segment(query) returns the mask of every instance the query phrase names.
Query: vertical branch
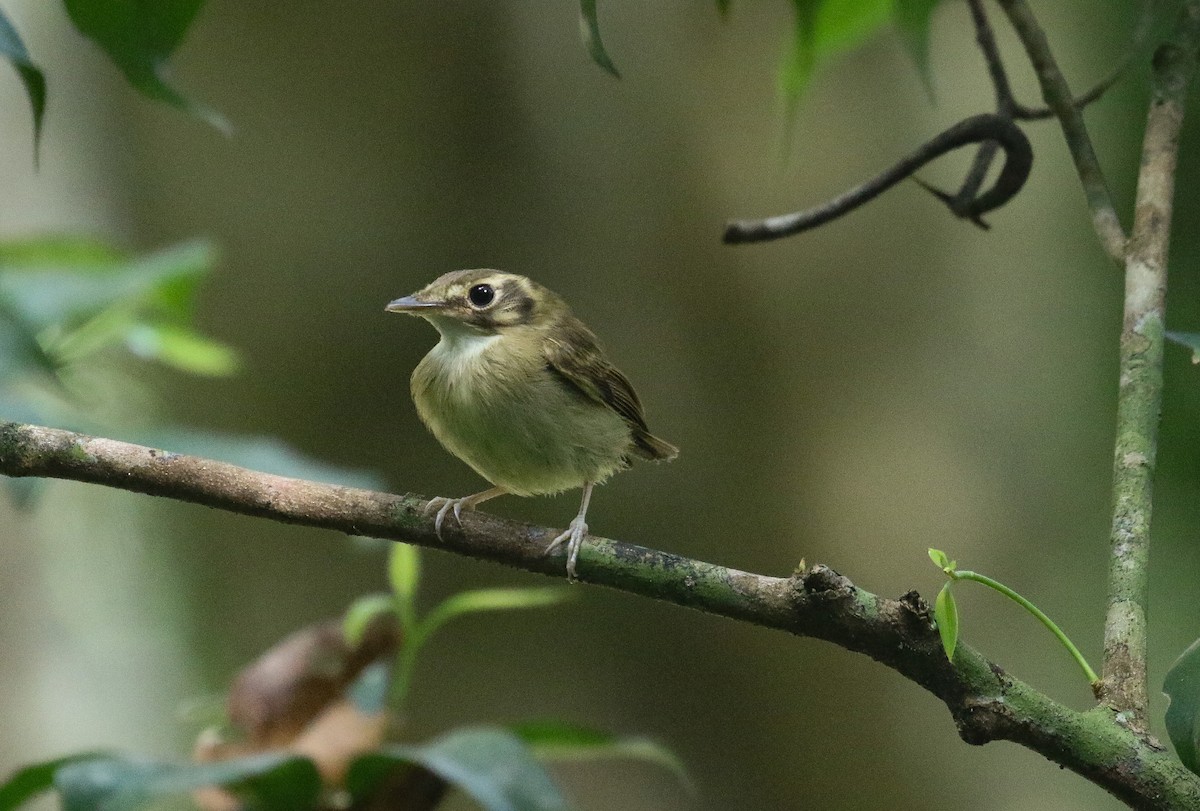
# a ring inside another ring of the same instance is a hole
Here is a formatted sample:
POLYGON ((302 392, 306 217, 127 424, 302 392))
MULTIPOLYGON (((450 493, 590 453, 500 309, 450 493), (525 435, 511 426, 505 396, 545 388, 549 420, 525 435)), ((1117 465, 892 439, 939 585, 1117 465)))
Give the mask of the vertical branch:
POLYGON ((1144 139, 1133 229, 1127 250, 1124 319, 1120 343, 1120 381, 1114 463, 1114 506, 1111 543, 1109 606, 1105 629, 1102 700, 1124 715, 1135 728, 1144 729, 1147 701, 1146 638, 1149 539, 1152 487, 1162 389, 1162 370, 1167 262, 1178 145, 1187 88, 1195 71, 1197 46, 1200 42, 1200 0, 1189 0, 1183 9, 1174 41, 1161 46, 1155 54, 1151 99, 1144 139))
POLYGON ((1082 117, 1082 111, 1076 103, 1068 84, 1054 58, 1045 35, 1025 0, 998 0, 1022 42, 1034 68, 1046 103, 1059 120, 1092 214, 1093 226, 1104 249, 1117 262, 1125 259, 1125 234, 1115 210, 1105 179, 1082 117))

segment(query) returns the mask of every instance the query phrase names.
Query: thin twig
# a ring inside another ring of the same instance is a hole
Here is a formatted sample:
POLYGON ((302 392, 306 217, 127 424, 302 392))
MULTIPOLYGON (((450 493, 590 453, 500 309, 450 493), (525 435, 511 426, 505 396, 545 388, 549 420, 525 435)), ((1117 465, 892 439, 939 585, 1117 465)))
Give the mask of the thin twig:
MULTIPOLYGON (((1154 0, 1143 0, 1133 35, 1127 49, 1111 72, 1087 91, 1074 99, 1074 106, 1081 110, 1101 97, 1125 75, 1133 61, 1143 51, 1154 20, 1154 0)), ((1053 117, 1056 113, 1048 107, 1033 108, 1014 101, 1013 116, 1019 120, 1041 120, 1053 117)))
POLYGON ((1058 117, 1091 211, 1094 229, 1105 251, 1116 261, 1124 261, 1126 236, 1118 217, 1104 176, 1079 109, 1064 76, 1059 68, 1043 31, 1025 0, 998 0, 1022 42, 1037 75, 1045 101, 1058 117))
MULTIPOLYGON (((967 0, 976 32, 976 39, 986 63, 996 96, 996 111, 998 115, 1011 119, 1015 104, 1011 88, 990 23, 983 5, 983 0, 967 0)), ((998 145, 992 140, 981 145, 963 182, 953 200, 952 208, 964 205, 975 197, 983 183, 998 151, 998 145)))
POLYGON ((1152 489, 1161 401, 1167 264, 1179 138, 1187 90, 1196 69, 1196 51, 1200 43, 1200 0, 1189 0, 1182 10, 1175 40, 1160 47, 1154 56, 1152 90, 1137 187, 1136 212, 1126 263, 1124 319, 1120 345, 1120 381, 1114 463, 1114 498, 1109 585, 1109 607, 1105 629, 1103 697, 1110 706, 1123 712, 1134 728, 1145 729, 1147 704, 1146 621, 1152 489))
MULTIPOLYGON (((794 634, 819 638, 873 658, 931 692, 947 705, 964 740, 975 745, 1001 739, 1017 742, 1078 773, 1134 806, 1151 809, 1200 809, 1200 780, 1175 758, 1114 722, 1114 713, 1101 705, 1080 713, 1055 702, 1009 674, 968 646, 959 644, 953 666, 947 660, 927 605, 914 591, 894 600, 866 592, 829 568, 819 565, 785 578, 753 574, 603 538, 589 537, 580 557, 582 580, 794 634)), ((0 424, 0 474, 77 480, 185 501, 258 517, 405 542, 505 564, 561 578, 565 576, 564 555, 543 552, 557 531, 470 512, 438 536, 419 496, 378 493, 259 473, 228 464, 45 427, 5 423, 0 424)))
MULTIPOLYGON (((925 165, 950 151, 969 144, 996 140, 1006 151, 1006 160, 1000 174, 992 188, 970 201, 964 209, 953 212, 961 217, 974 219, 1003 205, 1020 190, 1028 176, 1032 163, 1032 150, 1026 137, 1011 121, 992 113, 970 117, 949 128, 922 145, 911 154, 870 180, 812 209, 758 220, 735 221, 728 224, 724 236, 725 243, 739 243, 769 241, 796 234, 832 220, 867 202, 906 178, 925 165)), ((948 205, 954 199, 946 196, 948 205)))

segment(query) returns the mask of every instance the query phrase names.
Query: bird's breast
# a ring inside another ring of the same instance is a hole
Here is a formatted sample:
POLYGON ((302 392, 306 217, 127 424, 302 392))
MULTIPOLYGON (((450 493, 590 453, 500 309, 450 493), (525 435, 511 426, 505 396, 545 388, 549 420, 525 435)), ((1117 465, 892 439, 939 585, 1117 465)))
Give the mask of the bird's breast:
POLYGON ((412 394, 420 416, 438 440, 449 450, 490 481, 518 495, 557 492, 604 479, 623 466, 631 444, 629 426, 614 411, 582 395, 549 370, 540 351, 529 352, 503 344, 504 336, 478 336, 468 344, 441 341, 419 364, 412 376, 412 394))

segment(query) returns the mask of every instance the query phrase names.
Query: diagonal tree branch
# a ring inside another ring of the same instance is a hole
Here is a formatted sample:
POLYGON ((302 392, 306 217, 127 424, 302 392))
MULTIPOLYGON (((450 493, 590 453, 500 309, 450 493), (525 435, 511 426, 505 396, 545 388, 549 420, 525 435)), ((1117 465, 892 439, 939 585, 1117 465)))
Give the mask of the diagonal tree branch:
POLYGON ((1145 729, 1147 704, 1146 629, 1152 489, 1162 391, 1167 263, 1179 139, 1188 87, 1196 71, 1196 53, 1200 38, 1200 0, 1190 0, 1182 11, 1175 40, 1160 47, 1154 57, 1152 91, 1138 180, 1134 225, 1127 256, 1124 315, 1120 344, 1120 381, 1114 463, 1114 496, 1109 585, 1109 606, 1105 633, 1102 698, 1111 706, 1125 713, 1133 727, 1145 729))
MULTIPOLYGON (((958 647, 953 665, 947 662, 927 605, 914 591, 894 600, 864 591, 828 567, 818 565, 785 578, 753 574, 594 536, 581 552, 582 580, 798 635, 816 637, 867 655, 920 685, 946 703, 964 740, 975 745, 997 740, 1015 741, 1086 777, 1135 807, 1153 809, 1200 809, 1200 778, 1187 771, 1177 759, 1116 722, 1114 712, 1103 705, 1081 713, 1057 703, 1012 676, 964 644, 958 647)), ((559 577, 564 576, 563 555, 543 554, 556 531, 505 520, 481 513, 466 513, 461 527, 449 528, 439 540, 418 496, 379 493, 259 473, 224 463, 45 427, 0 423, 0 474, 77 480, 195 503, 252 516, 413 543, 559 577)))
POLYGON ((1045 102, 1058 118, 1092 213, 1093 225, 1103 248, 1116 262, 1124 261, 1126 236, 1118 217, 1103 173, 1083 120, 1082 113, 1054 57, 1044 33, 1025 0, 998 0, 1022 42, 1038 78, 1045 102))

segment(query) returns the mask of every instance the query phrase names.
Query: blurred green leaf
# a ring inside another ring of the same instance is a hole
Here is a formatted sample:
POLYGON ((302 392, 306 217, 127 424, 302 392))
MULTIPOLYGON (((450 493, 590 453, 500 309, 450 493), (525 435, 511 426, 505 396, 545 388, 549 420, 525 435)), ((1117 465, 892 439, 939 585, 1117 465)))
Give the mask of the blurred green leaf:
POLYGON ((228 376, 239 370, 240 360, 237 352, 229 346, 205 337, 187 328, 168 325, 134 324, 125 334, 125 345, 134 355, 144 359, 155 360, 182 371, 205 376, 228 376))
POLYGON ((452 595, 434 608, 420 623, 418 632, 422 642, 450 620, 472 613, 538 608, 557 604, 575 596, 575 591, 567 587, 548 586, 528 588, 496 588, 467 591, 452 595))
POLYGON ((906 48, 915 65, 928 94, 933 98, 933 86, 929 63, 929 46, 932 15, 940 0, 895 0, 892 12, 893 18, 906 48))
POLYGON ((7 298, 29 322, 39 329, 68 322, 82 322, 119 305, 125 311, 148 312, 183 325, 190 316, 195 291, 199 283, 212 269, 216 253, 211 243, 203 240, 190 241, 139 257, 131 257, 94 242, 51 237, 47 239, 5 244, 0 251, 0 294, 7 298))
POLYGON ((1187 768, 1200 775, 1200 640, 1197 640, 1183 652, 1166 674, 1163 690, 1169 699, 1169 705, 1164 719, 1168 735, 1179 758, 1187 768))
MULTIPOLYGON (((211 270, 215 253, 209 242, 193 241, 139 257, 130 257, 94 241, 81 238, 52 237, 0 244, 0 319, 37 335, 25 344, 36 347, 56 366, 75 363, 112 346, 123 344, 136 353, 195 374, 228 374, 236 360, 233 350, 197 334, 187 326, 199 281, 211 270)), ((22 356, 9 352, 9 358, 22 356)))
POLYGON ((584 45, 594 62, 616 78, 620 78, 620 74, 604 47, 601 38, 597 13, 597 7, 596 0, 580 0, 580 32, 584 45))
POLYGON ((347 610, 343 618, 342 626, 343 636, 349 646, 354 647, 359 645, 370 622, 382 613, 396 612, 396 602, 391 594, 377 593, 362 596, 356 599, 347 610))
POLYGON ((814 41, 815 59, 818 65, 833 57, 859 46, 872 36, 883 29, 891 20, 894 0, 822 0, 816 16, 814 41))
POLYGON ((320 778, 312 761, 289 753, 275 752, 207 764, 166 763, 118 758, 98 758, 66 765, 56 772, 54 782, 62 797, 64 811, 122 811, 139 808, 162 798, 180 795, 208 786, 222 785, 243 796, 257 811, 301 811, 314 808, 321 789, 320 778))
POLYGON ((5 268, 29 266, 78 267, 94 267, 103 268, 124 261, 125 255, 107 242, 85 236, 66 234, 56 234, 0 241, 0 266, 5 268))
POLYGON ((33 797, 53 787, 55 774, 59 768, 71 763, 105 757, 99 753, 81 753, 25 766, 12 773, 0 786, 0 811, 12 811, 33 797))
POLYGON ((569 587, 553 587, 531 588, 499 588, 468 591, 453 595, 441 603, 409 629, 399 655, 399 665, 394 687, 394 697, 398 705, 402 704, 411 686, 420 652, 431 637, 443 626, 454 618, 474 613, 542 607, 559 603, 576 595, 569 587))
POLYGON ((380 490, 384 485, 382 478, 374 472, 359 468, 340 467, 303 454, 278 438, 265 436, 224 434, 197 429, 175 426, 168 429, 147 432, 131 437, 131 441, 172 452, 183 453, 217 459, 258 471, 367 489, 380 490))
POLYGON ((695 790, 683 762, 668 748, 648 738, 637 736, 620 736, 592 728, 552 720, 520 723, 512 727, 513 732, 528 745, 539 759, 553 761, 585 761, 621 758, 639 760, 666 768, 691 792, 695 790))
POLYGON ((380 780, 406 764, 418 765, 434 773, 472 798, 486 811, 566 811, 570 808, 560 791, 526 745, 511 732, 502 729, 482 727, 461 729, 446 734, 423 746, 391 746, 359 758, 351 766, 346 779, 346 788, 357 801, 368 797, 380 780))
POLYGON ((398 608, 402 629, 408 634, 417 624, 416 602, 420 579, 421 565, 419 549, 413 545, 395 542, 389 551, 388 577, 398 608))
POLYGON ((152 100, 163 102, 185 111, 225 133, 231 131, 228 122, 217 112, 186 98, 167 81, 168 61, 182 41, 188 28, 203 5, 205 0, 64 0, 70 18, 77 29, 101 47, 135 89, 152 100))
POLYGON ((785 125, 790 131, 799 102, 808 85, 815 63, 816 18, 824 0, 793 0, 794 22, 787 55, 779 75, 779 88, 785 104, 785 125))
POLYGON ((33 136, 35 161, 40 140, 46 100, 46 83, 44 74, 32 61, 22 40, 6 14, 0 8, 0 56, 7 58, 16 70, 24 86, 31 107, 33 118, 33 136))
POLYGON ((33 374, 43 374, 49 379, 56 373, 59 364, 42 346, 38 340, 36 328, 0 294, 0 386, 10 386, 16 379, 33 374))
POLYGON ((1164 334, 1168 339, 1178 344, 1188 348, 1192 351, 1192 364, 1200 364, 1200 333, 1188 333, 1168 331, 1164 334))
POLYGON ((893 0, 793 0, 794 25, 787 56, 779 76, 780 89, 785 102, 786 118, 790 127, 799 103, 808 86, 815 71, 837 56, 858 46, 886 25, 891 18, 893 0))
POLYGON ((942 644, 948 659, 952 662, 958 639, 959 629, 959 619, 956 603, 951 589, 952 581, 947 581, 939 592, 935 602, 934 615, 942 644))

